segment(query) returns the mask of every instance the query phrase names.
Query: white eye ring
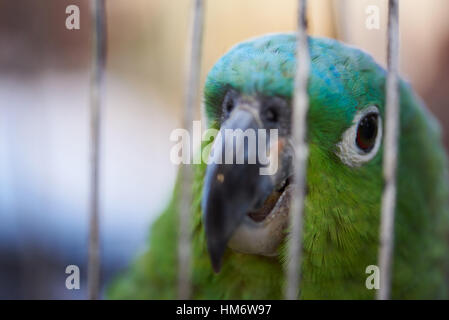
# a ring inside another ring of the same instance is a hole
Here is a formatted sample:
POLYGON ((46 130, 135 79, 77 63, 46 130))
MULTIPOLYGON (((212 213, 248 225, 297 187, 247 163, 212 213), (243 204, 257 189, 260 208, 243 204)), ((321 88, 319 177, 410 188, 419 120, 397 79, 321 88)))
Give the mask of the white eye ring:
POLYGON ((337 144, 337 151, 336 153, 343 163, 352 167, 358 167, 374 158, 380 147, 382 136, 382 120, 380 116, 378 108, 375 106, 370 106, 362 110, 358 111, 353 120, 353 125, 344 132, 342 136, 342 140, 337 144), (358 147, 356 142, 359 123, 368 114, 378 114, 378 125, 375 143, 372 149, 367 152, 358 147))

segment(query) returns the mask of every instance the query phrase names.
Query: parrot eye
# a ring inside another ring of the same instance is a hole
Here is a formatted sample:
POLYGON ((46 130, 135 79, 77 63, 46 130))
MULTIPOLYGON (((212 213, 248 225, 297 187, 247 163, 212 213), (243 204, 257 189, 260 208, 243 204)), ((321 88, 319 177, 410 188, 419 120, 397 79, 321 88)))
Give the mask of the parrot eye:
POLYGON ((374 113, 371 113, 364 116, 359 122, 357 130, 356 143, 359 148, 365 152, 368 152, 372 150, 376 141, 376 139, 378 128, 378 114, 374 113))
POLYGON ((223 112, 223 114, 225 118, 231 113, 234 108, 235 104, 235 101, 238 95, 238 94, 235 90, 231 89, 230 89, 225 96, 222 104, 223 112))
POLYGON ((228 113, 230 113, 234 107, 234 103, 232 99, 228 99, 225 104, 225 108, 228 113))
POLYGON ((345 165, 353 167, 359 166, 373 158, 378 152, 380 145, 382 133, 382 123, 378 108, 375 106, 371 106, 362 110, 358 111, 354 119, 352 126, 343 133, 342 140, 337 145, 337 154, 345 165))

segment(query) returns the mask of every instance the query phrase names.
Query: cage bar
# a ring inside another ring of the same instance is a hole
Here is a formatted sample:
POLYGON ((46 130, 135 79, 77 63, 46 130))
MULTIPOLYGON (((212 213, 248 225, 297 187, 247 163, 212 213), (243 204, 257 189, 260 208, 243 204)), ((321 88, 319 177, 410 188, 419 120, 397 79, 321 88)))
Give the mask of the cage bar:
POLYGON ((399 65, 399 9, 397 0, 389 0, 388 37, 388 72, 386 86, 385 136, 384 141, 383 168, 384 188, 382 198, 379 257, 380 279, 380 287, 377 293, 377 299, 382 300, 390 299, 391 284, 392 262, 394 242, 394 226, 396 199, 396 173, 398 157, 399 123, 399 81, 398 77, 399 65))
MULTIPOLYGON (((180 168, 181 180, 181 199, 179 205, 179 224, 178 247, 178 299, 189 299, 191 294, 191 227, 192 190, 193 174, 190 164, 184 164, 180 168)), ((192 131, 192 126, 195 109, 195 105, 198 99, 201 63, 201 53, 203 34, 204 0, 193 0, 193 11, 190 30, 190 46, 188 49, 188 68, 185 87, 185 100, 183 120, 183 126, 190 134, 192 131)), ((192 155, 190 154, 190 163, 192 159, 192 155)))
POLYGON ((285 298, 289 300, 297 299, 299 294, 299 290, 302 255, 303 217, 305 193, 308 150, 306 140, 307 124, 306 120, 309 102, 307 89, 310 65, 310 61, 308 41, 306 16, 307 4, 307 0, 299 0, 298 5, 298 27, 297 38, 296 71, 294 89, 292 126, 292 141, 295 155, 294 168, 294 188, 290 212, 290 230, 288 246, 288 261, 286 273, 286 283, 285 298))
POLYGON ((88 299, 98 299, 100 295, 100 254, 99 231, 99 183, 100 161, 100 150, 101 143, 100 136, 103 96, 104 72, 106 56, 106 34, 105 11, 105 4, 104 0, 93 0, 90 2, 92 37, 91 47, 92 52, 91 63, 90 96, 90 132, 91 136, 90 155, 90 201, 89 224, 88 270, 88 299))

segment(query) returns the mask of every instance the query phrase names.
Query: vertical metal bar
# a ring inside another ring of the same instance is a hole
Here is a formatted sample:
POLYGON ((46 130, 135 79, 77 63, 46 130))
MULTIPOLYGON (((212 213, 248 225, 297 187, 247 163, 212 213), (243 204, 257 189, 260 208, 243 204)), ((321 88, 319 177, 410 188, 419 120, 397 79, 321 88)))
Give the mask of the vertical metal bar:
MULTIPOLYGON (((192 201, 192 189, 193 175, 192 168, 187 164, 183 164, 180 169, 182 181, 181 190, 181 199, 179 205, 179 224, 178 247, 178 299, 189 299, 191 294, 191 283, 190 279, 191 273, 191 230, 190 225, 192 201)), ((188 73, 186 78, 185 93, 185 105, 183 119, 183 126, 191 134, 195 108, 194 107, 198 100, 198 96, 200 76, 200 67, 203 32, 204 0, 193 0, 193 13, 191 22, 189 55, 188 66, 188 73)), ((188 160, 192 161, 192 154, 188 160)))
POLYGON ((105 12, 105 5, 104 0, 90 0, 92 35, 92 39, 91 48, 92 52, 91 65, 90 100, 91 149, 90 160, 90 206, 89 229, 88 268, 88 299, 98 299, 100 291, 100 254, 99 231, 99 193, 100 141, 100 133, 101 117, 103 84, 106 55, 106 35, 105 12))
POLYGON ((382 198, 380 240, 379 256, 380 274, 380 287, 377 293, 377 299, 384 300, 390 298, 393 248, 394 246, 394 226, 396 199, 396 173, 398 156, 399 122, 399 89, 398 85, 399 57, 399 23, 398 19, 399 9, 397 0, 389 0, 388 39, 388 74, 386 82, 386 103, 385 120, 386 124, 385 131, 383 163, 383 168, 384 188, 382 198))
POLYGON ((299 294, 300 275, 302 259, 303 216, 305 193, 308 150, 306 140, 307 124, 306 120, 309 103, 307 89, 310 65, 310 61, 307 31, 306 14, 307 4, 307 0, 299 0, 298 15, 298 30, 297 37, 296 70, 293 105, 294 106, 292 122, 293 127, 292 132, 292 141, 295 152, 294 171, 294 190, 290 212, 290 224, 291 230, 289 236, 288 257, 285 298, 290 300, 297 299, 299 294))

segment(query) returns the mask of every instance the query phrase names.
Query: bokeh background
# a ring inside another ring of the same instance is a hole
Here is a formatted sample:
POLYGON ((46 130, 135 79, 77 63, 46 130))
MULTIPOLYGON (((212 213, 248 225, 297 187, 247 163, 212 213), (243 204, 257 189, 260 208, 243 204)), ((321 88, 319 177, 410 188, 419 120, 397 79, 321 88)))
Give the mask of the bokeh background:
MULTIPOLYGON (((88 226, 89 172, 89 87, 90 31, 89 0, 0 0, 0 299, 85 299, 87 286, 86 274, 88 226), (82 276, 80 290, 66 290, 65 285, 65 267, 71 264, 79 265, 82 276), (81 30, 67 30, 65 26, 65 8, 71 4, 79 5, 81 13, 81 30)), ((176 167, 170 163, 170 132, 180 126, 181 120, 185 72, 185 54, 191 9, 189 0, 106 0, 108 35, 107 70, 101 153, 101 234, 103 287, 118 272, 127 266, 146 246, 149 226, 167 202, 174 182, 176 167)), ((449 142, 449 0, 401 0, 400 4, 401 72, 412 84, 442 124, 446 146, 449 142)), ((271 32, 294 31, 296 27, 297 0, 206 0, 202 81, 215 61, 234 44, 247 38, 271 32)), ((387 0, 311 0, 308 15, 310 34, 336 38, 364 49, 385 66, 387 0), (380 29, 369 30, 365 27, 366 9, 370 4, 380 8, 380 29)))

